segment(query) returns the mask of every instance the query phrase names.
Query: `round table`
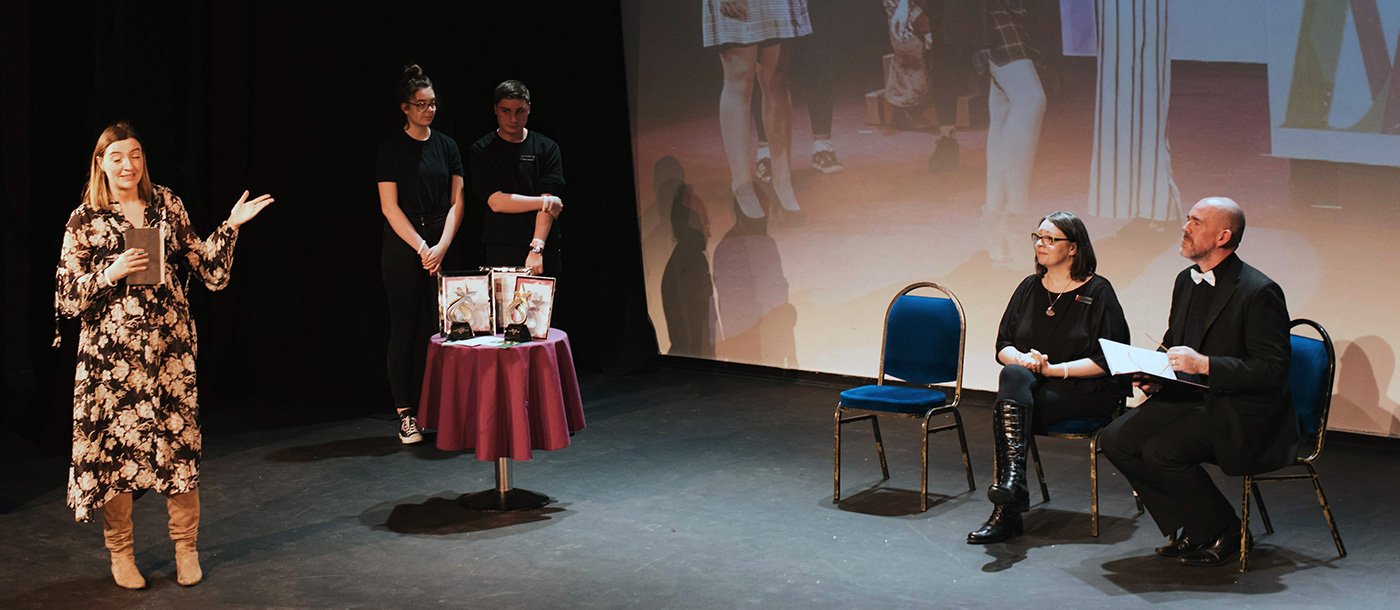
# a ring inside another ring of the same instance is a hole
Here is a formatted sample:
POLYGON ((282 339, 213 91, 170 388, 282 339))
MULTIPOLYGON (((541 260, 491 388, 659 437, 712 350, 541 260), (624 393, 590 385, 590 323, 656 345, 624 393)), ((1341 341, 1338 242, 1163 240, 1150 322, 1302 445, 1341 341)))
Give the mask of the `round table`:
POLYGON ((546 339, 506 346, 486 345, 445 344, 442 335, 435 335, 429 343, 418 418, 423 427, 437 430, 436 447, 448 451, 474 450, 477 460, 497 462, 495 489, 464 495, 461 501, 466 507, 482 510, 526 510, 546 505, 549 496, 510 487, 510 460, 530 460, 534 449, 554 451, 569 446, 571 433, 585 428, 582 404, 567 334, 560 329, 551 329, 546 339))

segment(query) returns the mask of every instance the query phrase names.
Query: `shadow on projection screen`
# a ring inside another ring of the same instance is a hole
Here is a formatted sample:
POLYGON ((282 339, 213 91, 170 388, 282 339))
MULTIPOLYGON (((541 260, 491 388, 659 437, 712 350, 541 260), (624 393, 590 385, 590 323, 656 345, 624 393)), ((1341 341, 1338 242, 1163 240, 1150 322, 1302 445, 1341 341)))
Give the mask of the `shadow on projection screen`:
POLYGON ((1327 327, 1337 346, 1339 375, 1331 428, 1399 437, 1396 343, 1400 338, 1400 291, 1390 279, 1400 259, 1393 243, 1400 220, 1400 67, 1393 56, 1400 30, 1400 0, 1021 0, 945 1, 935 0, 622 0, 641 228, 650 312, 664 354, 872 377, 877 371, 883 315, 894 292, 914 281, 936 281, 957 293, 967 312, 967 386, 996 389, 996 327, 1015 285, 1033 270, 1031 234, 1044 214, 1063 209, 1084 218, 1099 259, 1098 273, 1113 282, 1138 345, 1164 333, 1173 277, 1189 263, 1179 255, 1183 212, 1203 196, 1224 195, 1242 203, 1249 221, 1239 255, 1284 287, 1291 316, 1311 318, 1327 327), (998 35, 995 25, 1014 20, 1019 42, 998 35))

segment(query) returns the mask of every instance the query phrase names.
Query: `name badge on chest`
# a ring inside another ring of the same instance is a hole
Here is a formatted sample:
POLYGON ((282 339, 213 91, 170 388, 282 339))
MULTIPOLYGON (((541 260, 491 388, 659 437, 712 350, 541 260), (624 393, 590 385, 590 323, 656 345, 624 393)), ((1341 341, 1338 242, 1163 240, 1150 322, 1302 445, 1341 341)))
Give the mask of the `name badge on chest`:
POLYGON ((518 158, 522 162, 534 162, 536 159, 535 155, 529 154, 523 154, 518 158))

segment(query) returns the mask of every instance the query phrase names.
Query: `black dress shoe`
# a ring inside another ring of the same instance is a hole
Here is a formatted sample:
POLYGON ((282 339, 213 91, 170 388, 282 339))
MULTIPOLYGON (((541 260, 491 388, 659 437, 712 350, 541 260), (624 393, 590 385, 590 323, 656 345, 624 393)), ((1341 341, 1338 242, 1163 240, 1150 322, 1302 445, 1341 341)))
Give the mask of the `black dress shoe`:
POLYGON ((1183 535, 1169 542, 1167 545, 1155 548, 1154 551, 1158 556, 1169 558, 1178 558, 1184 555, 1199 549, 1202 545, 1193 543, 1183 535))
POLYGON ((980 529, 968 534, 967 539, 967 544, 991 544, 1005 541, 1013 537, 1023 535, 1023 522, 1020 511, 1015 507, 1007 505, 996 505, 992 514, 980 529))
MULTIPOLYGON (((1184 565, 1199 567, 1210 567, 1219 566, 1239 559, 1241 537, 1238 526, 1226 530, 1207 543, 1179 557, 1179 561, 1184 565)), ((1252 539, 1245 533, 1246 544, 1252 548, 1252 539)))

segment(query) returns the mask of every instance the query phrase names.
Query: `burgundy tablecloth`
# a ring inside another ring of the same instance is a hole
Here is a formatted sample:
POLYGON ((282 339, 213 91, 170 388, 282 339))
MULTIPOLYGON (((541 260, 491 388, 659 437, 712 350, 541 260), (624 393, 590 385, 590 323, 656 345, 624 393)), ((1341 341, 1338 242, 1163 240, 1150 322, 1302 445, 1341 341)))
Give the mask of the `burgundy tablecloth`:
POLYGON ((477 460, 492 461, 502 457, 529 461, 532 450, 558 450, 570 445, 569 433, 585 428, 581 399, 567 335, 563 330, 551 329, 547 339, 508 347, 444 345, 441 335, 434 336, 429 345, 418 419, 423 427, 437 429, 436 446, 445 450, 474 449, 477 460))

